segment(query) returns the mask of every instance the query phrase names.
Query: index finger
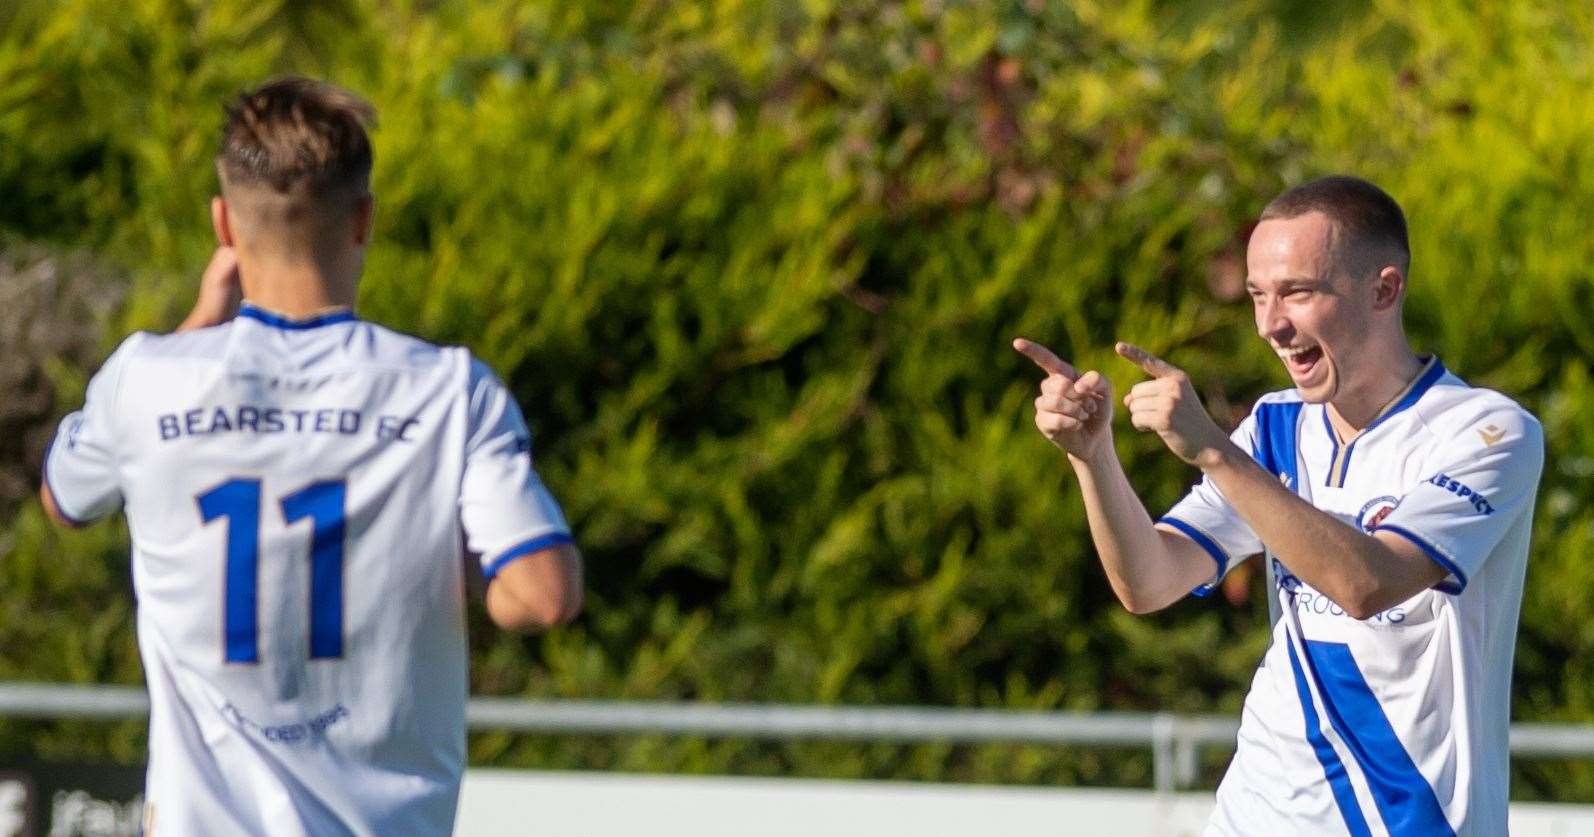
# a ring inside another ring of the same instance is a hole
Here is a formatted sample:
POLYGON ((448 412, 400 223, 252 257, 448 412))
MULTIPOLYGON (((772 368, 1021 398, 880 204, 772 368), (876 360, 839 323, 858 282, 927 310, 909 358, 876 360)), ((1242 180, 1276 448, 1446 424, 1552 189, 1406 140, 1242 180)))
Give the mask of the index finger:
POLYGON ((1013 341, 1013 348, 1027 357, 1038 366, 1050 374, 1060 375, 1071 379, 1077 377, 1077 373, 1071 365, 1064 361, 1048 348, 1038 343, 1022 338, 1018 338, 1013 341))
POLYGON ((1149 375, 1155 378, 1163 378, 1178 374, 1181 370, 1164 360, 1132 344, 1125 342, 1118 342, 1115 346, 1116 353, 1139 366, 1149 375))

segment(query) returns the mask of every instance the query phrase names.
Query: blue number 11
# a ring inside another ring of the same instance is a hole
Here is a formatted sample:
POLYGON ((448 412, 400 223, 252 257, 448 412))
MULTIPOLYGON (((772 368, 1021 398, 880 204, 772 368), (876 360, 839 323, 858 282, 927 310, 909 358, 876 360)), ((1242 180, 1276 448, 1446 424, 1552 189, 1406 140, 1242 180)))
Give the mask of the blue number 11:
MULTIPOLYGON (((261 483, 258 479, 233 479, 196 497, 204 524, 225 516, 228 520, 224 593, 225 658, 227 662, 258 663, 258 615, 257 586, 259 547, 261 483)), ((307 517, 313 521, 310 556, 310 631, 309 658, 341 658, 343 647, 343 607, 342 584, 345 523, 345 481, 315 482, 279 501, 284 520, 290 525, 307 517)))

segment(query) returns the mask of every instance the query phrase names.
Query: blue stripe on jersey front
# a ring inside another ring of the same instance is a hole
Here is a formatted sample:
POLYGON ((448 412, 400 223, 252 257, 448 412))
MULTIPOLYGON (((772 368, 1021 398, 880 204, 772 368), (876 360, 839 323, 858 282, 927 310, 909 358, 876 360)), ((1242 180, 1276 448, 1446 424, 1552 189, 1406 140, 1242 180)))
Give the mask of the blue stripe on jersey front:
POLYGON ((1349 831, 1353 837, 1371 837, 1371 832, 1351 786, 1344 764, 1322 731, 1312 696, 1293 643, 1287 645, 1297 691, 1305 719, 1306 736, 1323 768, 1335 799, 1349 831))
MULTIPOLYGON (((1345 643, 1302 640, 1331 725, 1349 749, 1365 777, 1384 824, 1392 835, 1455 835, 1432 789, 1401 743, 1345 643)), ((1299 687, 1301 676, 1292 645, 1291 652, 1299 687)))
POLYGON ((1256 412, 1257 447, 1253 452, 1254 458, 1268 470, 1277 476, 1293 491, 1299 490, 1297 444, 1299 418, 1303 405, 1300 401, 1280 403, 1264 403, 1257 405, 1256 412))

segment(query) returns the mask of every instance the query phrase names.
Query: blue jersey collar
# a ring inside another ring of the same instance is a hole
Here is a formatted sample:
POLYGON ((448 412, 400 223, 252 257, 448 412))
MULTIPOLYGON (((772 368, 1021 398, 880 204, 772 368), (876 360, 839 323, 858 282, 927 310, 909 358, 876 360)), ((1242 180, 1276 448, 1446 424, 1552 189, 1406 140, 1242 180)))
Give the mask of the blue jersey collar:
POLYGON ((336 310, 302 319, 297 319, 269 311, 249 302, 245 302, 241 304, 238 316, 255 320, 270 326, 287 330, 305 330, 333 324, 356 321, 356 317, 351 309, 345 308, 336 310))
POLYGON ((1344 487, 1352 455, 1358 441, 1397 414, 1414 406, 1447 371, 1436 356, 1428 356, 1420 372, 1403 391, 1391 400, 1381 412, 1365 427, 1345 442, 1343 448, 1328 416, 1329 404, 1322 404, 1324 430, 1332 446, 1328 474, 1324 485, 1331 487, 1344 487))
POLYGON ((1388 420, 1394 415, 1407 409, 1416 404, 1427 391, 1445 374, 1446 370, 1436 355, 1429 355, 1425 365, 1406 390, 1397 396, 1358 436, 1362 435, 1388 420))

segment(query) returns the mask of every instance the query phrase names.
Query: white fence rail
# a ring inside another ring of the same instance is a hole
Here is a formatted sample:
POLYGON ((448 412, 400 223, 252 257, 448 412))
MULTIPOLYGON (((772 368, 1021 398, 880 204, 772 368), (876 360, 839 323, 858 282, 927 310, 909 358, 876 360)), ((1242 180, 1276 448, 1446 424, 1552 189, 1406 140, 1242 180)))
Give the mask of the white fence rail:
MULTIPOLYGON (((779 739, 809 739, 968 743, 1002 742, 1151 748, 1154 759, 1154 786, 1162 792, 1194 784, 1201 747, 1233 747, 1238 721, 1227 716, 1121 712, 1088 713, 912 707, 836 707, 769 704, 721 704, 535 700, 477 697, 469 702, 466 721, 472 730, 502 730, 556 734, 662 734, 779 739)), ((147 693, 136 687, 11 683, 0 683, 0 717, 52 719, 56 718, 127 719, 148 715, 147 693)), ((1510 740, 1513 757, 1594 758, 1594 725, 1513 724, 1510 740)))

